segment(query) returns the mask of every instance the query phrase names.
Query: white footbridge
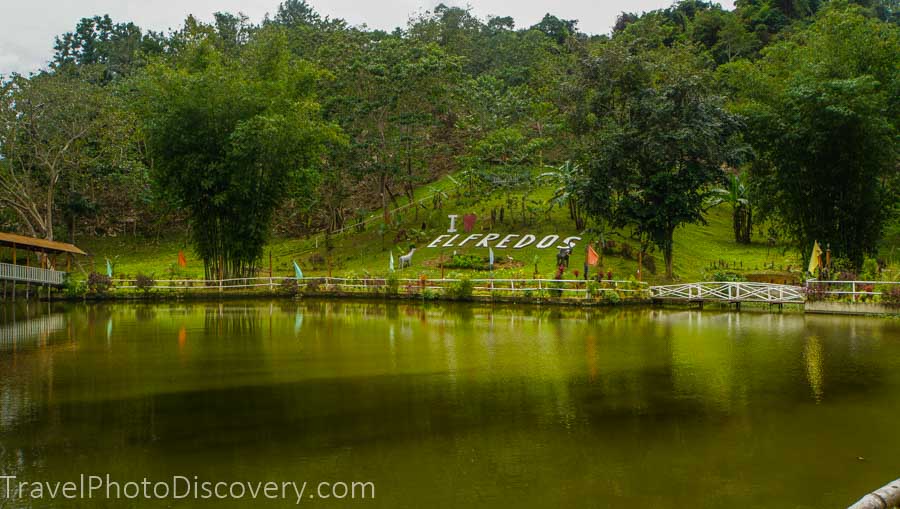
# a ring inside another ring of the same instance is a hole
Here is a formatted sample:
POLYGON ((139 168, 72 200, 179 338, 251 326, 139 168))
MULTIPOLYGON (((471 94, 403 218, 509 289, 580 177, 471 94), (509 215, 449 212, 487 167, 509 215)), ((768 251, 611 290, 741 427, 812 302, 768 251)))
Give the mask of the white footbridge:
POLYGON ((668 301, 695 302, 699 303, 710 302, 733 303, 738 305, 743 302, 778 304, 803 304, 806 300, 806 295, 803 287, 797 286, 750 282, 698 282, 672 285, 656 286, 649 287, 651 298, 656 301, 668 301))

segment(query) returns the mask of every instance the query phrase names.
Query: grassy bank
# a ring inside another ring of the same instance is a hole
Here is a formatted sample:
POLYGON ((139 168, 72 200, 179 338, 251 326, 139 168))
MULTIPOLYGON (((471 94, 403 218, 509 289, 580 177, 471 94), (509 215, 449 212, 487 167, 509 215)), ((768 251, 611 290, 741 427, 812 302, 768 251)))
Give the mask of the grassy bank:
MULTIPOLYGON (((306 238, 273 238, 265 249, 261 275, 268 275, 270 254, 273 275, 293 275, 292 261, 296 259, 307 276, 385 276, 388 272, 391 251, 399 278, 440 277, 443 259, 445 276, 464 275, 474 278, 489 277, 487 266, 488 249, 471 247, 438 249, 426 247, 437 236, 446 233, 449 214, 477 213, 478 219, 474 232, 510 234, 559 235, 563 237, 579 234, 566 210, 546 205, 552 189, 539 188, 522 199, 521 192, 509 196, 499 193, 475 196, 446 180, 420 190, 416 197, 422 203, 392 213, 392 227, 383 228, 380 211, 373 212, 366 226, 327 237, 323 235, 306 238), (411 267, 399 269, 399 256, 406 253, 412 245, 417 247, 411 267), (459 267, 451 267, 454 250, 465 258, 459 267), (436 189, 443 189, 439 206, 432 197, 436 189), (496 219, 491 227, 492 210, 496 219)), ((803 259, 784 243, 771 243, 757 234, 752 244, 742 245, 734 242, 729 205, 721 205, 709 211, 706 225, 689 225, 675 231, 675 279, 686 281, 717 279, 730 272, 748 278, 770 273, 776 279, 802 276, 803 259)), ((203 265, 191 249, 186 235, 173 235, 159 239, 128 236, 112 238, 80 238, 76 242, 93 257, 82 261, 83 271, 105 271, 105 258, 111 259, 116 277, 133 276, 140 273, 160 278, 203 278, 203 265), (185 251, 188 267, 178 267, 178 251, 185 251)), ((553 278, 556 264, 556 249, 537 249, 532 246, 520 250, 495 249, 495 278, 553 278)), ((615 279, 629 279, 636 274, 638 245, 622 231, 606 235, 616 246, 604 254, 600 269, 605 273, 611 271, 615 279)), ((644 280, 653 283, 664 282, 664 263, 659 252, 651 252, 653 260, 643 272, 644 280)), ((576 278, 574 271, 583 271, 584 251, 580 246, 573 254, 565 278, 576 278)))

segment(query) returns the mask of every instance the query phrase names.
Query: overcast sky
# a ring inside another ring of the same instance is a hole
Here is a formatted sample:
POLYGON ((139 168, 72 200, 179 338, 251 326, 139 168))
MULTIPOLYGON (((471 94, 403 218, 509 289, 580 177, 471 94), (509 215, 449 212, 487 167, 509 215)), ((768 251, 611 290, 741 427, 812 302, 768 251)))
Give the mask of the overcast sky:
MULTIPOLYGON (((178 27, 187 15, 192 14, 208 22, 215 11, 242 12, 257 22, 267 13, 274 13, 280 0, 0 0, 0 75, 12 72, 27 73, 43 67, 52 55, 53 40, 56 35, 73 30, 79 18, 108 14, 116 21, 133 21, 144 29, 163 30, 178 27)), ((514 16, 517 27, 527 27, 537 22, 548 12, 565 19, 577 19, 581 30, 588 33, 608 33, 619 11, 641 12, 671 5, 672 0, 558 0, 554 2, 543 0, 480 0, 462 1, 444 0, 447 5, 471 6, 479 16, 495 15, 514 16)), ((429 0, 307 0, 321 14, 344 19, 353 24, 389 30, 404 25, 412 14, 433 8, 439 1, 429 0)), ((721 4, 729 9, 733 6, 733 0, 723 0, 721 4)))

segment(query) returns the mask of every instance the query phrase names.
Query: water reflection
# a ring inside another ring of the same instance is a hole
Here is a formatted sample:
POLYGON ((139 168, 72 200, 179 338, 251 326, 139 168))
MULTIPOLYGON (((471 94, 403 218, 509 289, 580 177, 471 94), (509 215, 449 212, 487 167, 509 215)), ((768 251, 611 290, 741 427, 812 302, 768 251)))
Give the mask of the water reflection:
MULTIPOLYGON (((125 472, 192 470, 211 475, 233 475, 239 471, 294 472, 299 464, 314 475, 371 475, 395 487, 393 502, 421 506, 449 493, 455 502, 485 505, 515 488, 544 487, 537 498, 517 501, 520 506, 566 505, 566 493, 597 494, 630 503, 629 494, 643 492, 645 480, 662 472, 683 496, 653 498, 654 506, 698 505, 705 495, 738 507, 721 486, 744 492, 763 485, 775 461, 799 462, 793 483, 820 483, 843 458, 882 440, 881 451, 897 453, 889 421, 866 409, 898 404, 900 335, 896 322, 834 317, 630 309, 601 310, 430 305, 352 301, 280 301, 56 307, 42 314, 19 312, 2 324, 18 345, 34 345, 0 352, 0 466, 58 475, 102 465, 125 472), (843 440, 851 416, 873 422, 865 437, 843 440), (802 454, 815 450, 812 440, 835 456, 815 464, 802 454), (435 479, 456 479, 462 494, 436 485, 435 479), (731 463, 718 464, 727 450, 731 463), (37 341, 27 331, 40 329, 37 341), (408 488, 410 478, 422 488, 408 488)), ((883 474, 873 460, 871 476, 883 474)))

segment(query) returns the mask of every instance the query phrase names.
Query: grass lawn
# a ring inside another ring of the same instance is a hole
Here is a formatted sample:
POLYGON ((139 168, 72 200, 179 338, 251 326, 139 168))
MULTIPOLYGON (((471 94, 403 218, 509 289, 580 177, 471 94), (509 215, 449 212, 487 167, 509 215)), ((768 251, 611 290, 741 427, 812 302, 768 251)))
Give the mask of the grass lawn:
MULTIPOLYGON (((274 275, 293 275, 292 260, 297 260, 307 277, 328 275, 339 276, 386 275, 392 250, 400 278, 437 277, 441 276, 440 257, 452 255, 454 248, 439 249, 425 247, 437 236, 446 233, 449 223, 447 214, 475 213, 479 217, 473 232, 545 236, 555 234, 562 238, 578 234, 565 210, 546 208, 551 189, 541 188, 527 196, 524 212, 520 193, 508 197, 500 193, 465 193, 445 180, 419 190, 417 199, 424 199, 416 214, 412 207, 393 214, 394 227, 383 229, 379 219, 372 220, 361 233, 353 229, 327 239, 322 235, 311 238, 274 238, 266 248, 262 263, 263 273, 268 274, 270 252, 274 275), (399 269, 399 256, 406 253, 413 244, 417 247, 411 268, 399 269), (435 209, 430 196, 435 188, 449 189, 440 209, 435 209), (492 208, 498 214, 502 206, 505 218, 489 227, 492 208)), ((707 225, 692 225, 676 230, 674 264, 677 279, 684 281, 711 279, 715 273, 726 270, 713 267, 718 263, 728 264, 729 270, 740 273, 761 272, 774 265, 775 270, 799 270, 803 262, 793 251, 782 246, 769 247, 762 238, 749 245, 734 243, 729 206, 723 205, 710 211, 707 225)), ((159 279, 203 276, 203 266, 191 249, 186 236, 172 236, 158 240, 122 235, 115 238, 80 238, 76 243, 93 256, 95 271, 105 272, 105 258, 112 260, 116 277, 145 273, 159 279), (183 250, 188 260, 187 268, 177 267, 178 250, 183 250)), ((532 278, 536 262, 539 276, 550 278, 554 275, 556 248, 537 249, 533 246, 522 249, 495 249, 495 278, 532 278)), ((611 270, 615 279, 627 279, 636 273, 637 261, 623 256, 618 246, 615 253, 604 255, 602 270, 611 270)), ((661 255, 654 251, 656 275, 644 270, 644 279, 651 282, 663 282, 664 265, 661 255)), ((566 278, 574 278, 574 270, 583 271, 584 249, 578 246, 572 256, 566 278)), ((446 276, 465 273, 474 278, 491 276, 487 270, 460 270, 447 268, 446 276)), ((488 249, 467 246, 457 252, 484 257, 486 266, 488 249)), ((618 244, 628 243, 637 251, 637 243, 622 235, 608 235, 618 244)), ((81 260, 84 271, 91 271, 91 260, 81 260)), ((381 218, 380 210, 370 217, 381 218)), ((462 231, 461 216, 457 226, 462 231)))

